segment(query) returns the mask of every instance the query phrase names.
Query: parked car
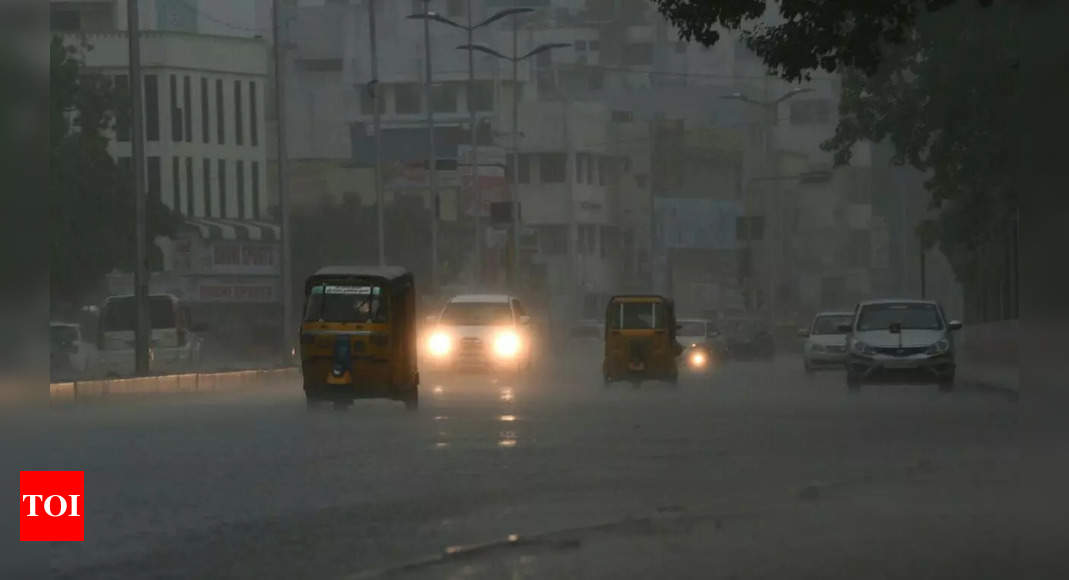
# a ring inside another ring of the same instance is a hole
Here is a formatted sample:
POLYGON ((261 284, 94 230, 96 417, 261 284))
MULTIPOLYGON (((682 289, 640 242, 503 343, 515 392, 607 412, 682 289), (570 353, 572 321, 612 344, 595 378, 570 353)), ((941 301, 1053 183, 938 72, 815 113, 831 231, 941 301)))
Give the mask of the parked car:
POLYGON ((82 328, 80 324, 65 322, 51 322, 49 327, 50 339, 50 365, 53 375, 69 378, 81 376, 88 372, 94 361, 96 348, 90 343, 83 340, 82 328))
POLYGON ((849 333, 846 381, 849 390, 856 391, 864 384, 882 382, 936 383, 943 392, 953 390, 956 370, 954 332, 963 326, 957 320, 948 320, 938 302, 922 300, 878 300, 859 303, 851 320, 839 328, 849 333))
POLYGON ((717 326, 712 320, 696 318, 687 318, 678 321, 677 340, 683 348, 683 359, 688 369, 694 372, 705 372, 712 368, 719 362, 723 360, 726 348, 721 334, 717 326))
POLYGON ((831 368, 840 369, 844 368, 846 360, 846 343, 847 333, 839 328, 844 325, 849 325, 854 315, 850 312, 821 312, 815 316, 809 327, 800 329, 799 334, 804 338, 803 351, 804 371, 809 373, 822 368, 831 368))

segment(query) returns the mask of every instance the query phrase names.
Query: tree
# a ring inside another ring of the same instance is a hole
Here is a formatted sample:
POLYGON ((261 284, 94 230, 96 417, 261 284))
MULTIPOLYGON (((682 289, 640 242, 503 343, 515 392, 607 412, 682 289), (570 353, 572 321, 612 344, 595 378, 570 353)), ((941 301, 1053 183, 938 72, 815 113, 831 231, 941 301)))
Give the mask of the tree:
POLYGON ((1016 109, 1017 57, 1014 50, 1019 32, 1020 3, 979 0, 888 0, 867 3, 850 0, 778 0, 780 18, 759 24, 767 9, 765 0, 654 0, 663 14, 686 36, 708 45, 719 40, 718 26, 737 31, 774 74, 791 81, 806 80, 815 69, 843 74, 840 120, 834 136, 822 146, 835 154, 837 164, 849 164, 852 147, 861 141, 888 141, 894 146, 894 163, 910 165, 931 175, 926 184, 939 217, 918 228, 925 246, 940 243, 960 280, 970 279, 977 260, 969 243, 979 235, 997 229, 1017 207, 1016 179, 1020 158, 1015 154, 1019 128, 1011 117, 1016 109))
MULTIPOLYGON (((89 293, 106 273, 116 268, 132 270, 134 263, 135 221, 134 199, 131 175, 119 168, 109 153, 107 132, 114 126, 116 112, 124 110, 129 101, 108 77, 84 70, 84 53, 93 48, 87 45, 78 47, 65 45, 61 36, 53 36, 50 49, 50 127, 49 159, 50 291, 53 306, 75 304, 89 293)), ((148 208, 148 238, 171 235, 177 227, 177 218, 157 199, 150 198, 148 208)), ((152 259, 158 269, 160 258, 157 251, 152 259)))

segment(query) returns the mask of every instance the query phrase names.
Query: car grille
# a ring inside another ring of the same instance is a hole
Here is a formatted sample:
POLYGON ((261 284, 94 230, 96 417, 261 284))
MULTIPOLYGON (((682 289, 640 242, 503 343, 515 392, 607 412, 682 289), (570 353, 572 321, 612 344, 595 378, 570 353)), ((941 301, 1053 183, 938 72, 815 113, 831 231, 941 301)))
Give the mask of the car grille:
POLYGON ((928 347, 876 347, 875 352, 879 354, 894 356, 912 356, 917 354, 921 354, 927 351, 928 347))
POLYGON ((484 347, 482 340, 478 338, 467 337, 460 340, 459 349, 461 354, 477 355, 483 353, 484 347))

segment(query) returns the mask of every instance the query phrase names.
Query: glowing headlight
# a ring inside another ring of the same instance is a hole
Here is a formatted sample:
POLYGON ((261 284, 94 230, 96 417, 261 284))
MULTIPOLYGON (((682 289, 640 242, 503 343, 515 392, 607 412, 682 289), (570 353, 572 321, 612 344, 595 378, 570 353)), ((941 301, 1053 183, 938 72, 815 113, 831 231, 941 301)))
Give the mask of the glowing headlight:
POLYGON ((707 362, 706 355, 702 352, 692 352, 689 358, 690 366, 699 367, 703 367, 707 362))
POLYGON ((451 351, 452 345, 451 338, 446 334, 442 332, 436 332, 430 336, 428 343, 429 351, 433 356, 442 357, 447 355, 451 351))
POLYGON ((928 347, 926 353, 930 355, 934 355, 946 353, 950 347, 949 341, 945 339, 942 339, 928 347))
POLYGON ((518 336, 514 332, 506 331, 496 336, 493 344, 494 352, 499 356, 509 358, 516 356, 519 352, 520 348, 520 341, 518 336))

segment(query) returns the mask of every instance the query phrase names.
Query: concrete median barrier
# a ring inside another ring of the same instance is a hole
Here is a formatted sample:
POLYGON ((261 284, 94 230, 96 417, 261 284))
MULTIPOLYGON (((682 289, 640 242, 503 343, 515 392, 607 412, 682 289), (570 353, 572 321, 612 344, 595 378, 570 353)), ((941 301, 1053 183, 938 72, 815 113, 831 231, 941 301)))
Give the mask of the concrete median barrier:
POLYGON ((280 381, 297 381, 298 369, 290 367, 279 369, 262 369, 212 373, 193 373, 139 377, 50 383, 50 399, 55 403, 64 403, 82 400, 137 395, 204 393, 253 389, 276 385, 280 381))

